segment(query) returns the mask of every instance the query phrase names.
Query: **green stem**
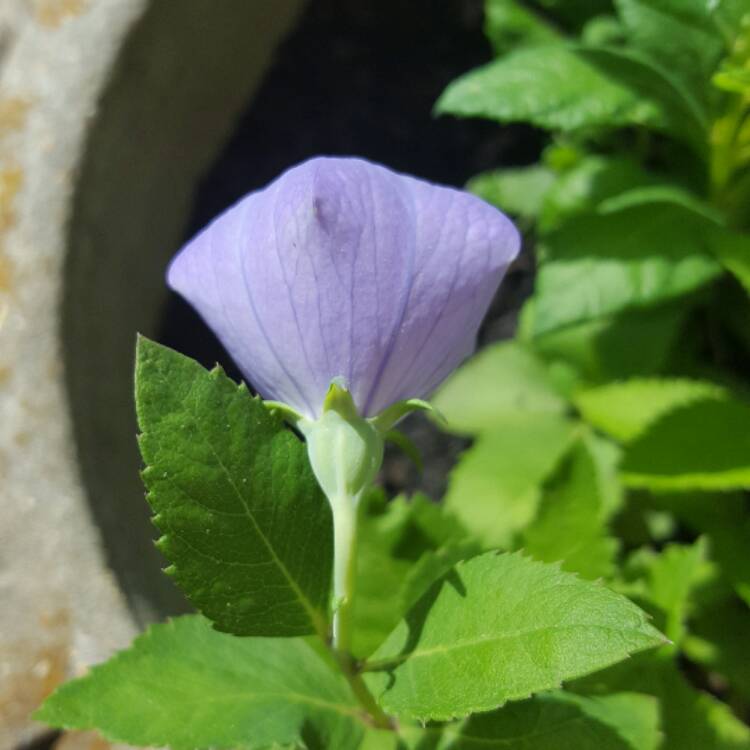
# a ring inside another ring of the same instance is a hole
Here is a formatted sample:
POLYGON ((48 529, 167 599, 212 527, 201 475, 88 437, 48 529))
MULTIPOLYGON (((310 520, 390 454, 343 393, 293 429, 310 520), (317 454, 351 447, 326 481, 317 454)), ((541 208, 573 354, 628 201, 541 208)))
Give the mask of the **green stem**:
POLYGON ((351 648, 353 625, 353 611, 356 576, 357 516, 359 497, 352 497, 344 494, 333 498, 329 498, 333 513, 334 535, 334 605, 332 651, 355 696, 371 718, 375 726, 383 728, 393 728, 393 723, 378 705, 365 683, 351 654, 351 648))
POLYGON ((374 726, 384 729, 395 729, 394 720, 386 714, 376 701, 356 667, 351 655, 338 651, 333 651, 342 671, 354 694, 371 719, 374 726))
POLYGON ((333 583, 334 606, 333 623, 333 646, 339 652, 350 653, 353 623, 353 610, 356 576, 356 544, 357 498, 344 495, 330 500, 333 511, 334 537, 334 560, 333 583))

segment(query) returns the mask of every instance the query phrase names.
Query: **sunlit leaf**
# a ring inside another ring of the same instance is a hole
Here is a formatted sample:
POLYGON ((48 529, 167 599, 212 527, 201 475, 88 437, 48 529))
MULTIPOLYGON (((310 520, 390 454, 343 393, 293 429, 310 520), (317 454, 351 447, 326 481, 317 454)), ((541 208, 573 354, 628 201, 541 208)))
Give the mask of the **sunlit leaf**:
POLYGON ((647 621, 647 616, 632 603, 599 584, 585 581, 552 565, 535 562, 518 553, 500 554, 490 552, 459 564, 422 597, 368 662, 367 681, 387 711, 414 718, 444 720, 498 707, 509 700, 517 700, 559 686, 561 682, 601 669, 634 653, 663 643, 663 637, 647 621))
POLYGON ((517 534, 535 517, 541 496, 541 485, 553 471, 571 444, 578 428, 572 421, 556 414, 530 413, 508 416, 496 430, 482 434, 470 449, 465 452, 451 474, 449 486, 445 501, 446 506, 485 547, 506 547, 511 544, 517 534))
POLYGON ((36 714, 36 718, 53 726, 68 729, 96 729, 112 741, 144 746, 167 746, 175 750, 250 750, 310 742, 316 747, 356 747, 365 725, 358 716, 357 704, 345 682, 303 639, 237 638, 213 630, 209 622, 200 616, 190 616, 152 627, 131 646, 85 676, 61 686, 36 714))
POLYGON ((143 474, 156 524, 163 535, 158 546, 173 565, 167 571, 190 599, 221 630, 240 635, 294 636, 315 632, 327 635, 327 609, 332 561, 331 511, 310 469, 304 445, 243 386, 238 386, 217 369, 209 373, 193 360, 143 338, 139 340, 136 375, 136 401, 141 434, 140 445, 146 468, 143 474))

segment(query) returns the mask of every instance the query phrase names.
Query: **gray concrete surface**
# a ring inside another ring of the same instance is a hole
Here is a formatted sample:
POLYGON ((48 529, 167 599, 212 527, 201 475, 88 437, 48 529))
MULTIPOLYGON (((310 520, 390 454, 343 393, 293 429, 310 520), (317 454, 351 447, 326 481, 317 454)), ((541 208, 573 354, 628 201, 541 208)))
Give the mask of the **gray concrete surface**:
MULTIPOLYGON (((302 0, 183 0, 176 2, 136 0, 0 0, 0 603, 0 748, 12 748, 42 731, 27 715, 56 684, 125 645, 144 623, 179 608, 181 601, 158 570, 163 563, 154 550, 138 470, 131 378, 135 331, 153 335, 165 293, 161 279, 164 266, 179 244, 195 184, 227 137, 237 114, 259 83, 276 44, 295 20, 302 0)), ((95 740, 66 737, 71 748, 95 740)))

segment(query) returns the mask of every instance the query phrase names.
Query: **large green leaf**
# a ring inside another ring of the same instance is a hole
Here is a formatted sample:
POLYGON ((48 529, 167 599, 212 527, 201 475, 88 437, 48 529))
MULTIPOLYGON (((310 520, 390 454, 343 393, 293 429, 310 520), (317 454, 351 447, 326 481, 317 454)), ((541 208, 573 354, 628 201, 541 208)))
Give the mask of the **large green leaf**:
POLYGON ((652 695, 659 699, 664 740, 660 750, 750 750, 750 729, 733 715, 729 707, 712 696, 693 688, 681 674, 672 660, 665 659, 662 652, 653 654, 641 654, 630 660, 622 662, 611 668, 581 680, 573 687, 587 694, 596 693, 607 694, 625 691, 635 691, 652 695))
POLYGON ((579 573, 584 577, 593 579, 611 576, 615 557, 618 542, 607 534, 606 519, 612 503, 604 494, 610 486, 606 478, 600 477, 600 471, 607 471, 608 467, 600 467, 598 462, 605 454, 595 453, 589 445, 590 440, 584 439, 579 441, 547 484, 537 517, 523 532, 521 545, 532 557, 545 562, 562 561, 563 569, 579 573))
POLYGON ((486 35, 491 42, 496 53, 503 53, 520 44, 534 44, 555 42, 563 38, 559 32, 536 13, 517 0, 485 0, 485 21, 484 30, 486 35))
POLYGON ((728 398, 713 398, 694 402, 669 412, 655 422, 642 434, 627 446, 622 465, 623 481, 630 486, 655 490, 725 490, 750 487, 750 406, 736 399, 728 398))
POLYGON ((451 475, 445 502, 446 506, 485 547, 508 547, 517 535, 534 517, 541 497, 541 485, 552 472, 573 441, 577 428, 573 422, 555 414, 533 413, 508 415, 494 431, 483 433, 469 450, 464 453, 451 475))
POLYGON ((548 414, 560 414, 566 410, 566 402, 557 391, 544 363, 528 348, 516 341, 508 341, 489 346, 472 358, 447 380, 432 398, 432 402, 445 418, 449 429, 466 434, 474 434, 503 425, 503 420, 510 414, 529 412, 548 414))
POLYGON ((574 400, 583 417, 596 428, 622 441, 632 441, 658 419, 673 410, 693 402, 722 396, 726 391, 713 383, 680 378, 644 379, 634 379, 605 385, 579 392, 574 400))
POLYGON ((603 668, 635 652, 661 644, 664 638, 648 624, 646 615, 632 603, 604 587, 561 571, 558 566, 535 562, 518 553, 501 554, 490 552, 459 564, 424 595, 371 658, 366 679, 386 711, 415 718, 444 720, 498 707, 509 700, 517 700, 559 686, 561 682, 603 668))
POLYGON ((544 261, 537 276, 534 315, 534 331, 537 335, 566 326, 623 311, 647 307, 686 295, 718 277, 722 269, 708 250, 716 226, 702 215, 676 203, 664 202, 631 206, 608 214, 594 214, 573 218, 557 231, 546 236, 544 243, 544 261))
POLYGON ((70 729, 97 729, 109 740, 142 746, 167 746, 174 750, 247 750, 296 743, 311 748, 355 748, 364 728, 357 705, 345 681, 302 639, 238 638, 214 631, 208 621, 199 616, 187 616, 151 628, 130 647, 88 674, 57 689, 34 717, 55 727, 70 729))
POLYGON ((675 76, 683 86, 705 101, 710 87, 710 78, 724 52, 725 43, 719 29, 715 24, 711 6, 716 4, 701 0, 615 0, 615 4, 631 41, 648 56, 675 76))
POLYGON ((218 368, 209 373, 195 361, 141 337, 137 348, 136 395, 141 451, 147 466, 143 474, 156 524, 163 534, 158 546, 172 564, 167 571, 192 601, 219 629, 241 635, 296 636, 316 631, 325 636, 332 557, 332 534, 330 510, 311 471, 303 444, 244 387, 231 382, 218 368))
POLYGON ((523 47, 461 77, 449 85, 436 104, 437 112, 469 117, 481 117, 503 121, 526 121, 543 128, 566 131, 602 127, 609 128, 640 125, 675 134, 695 144, 703 136, 704 124, 691 106, 664 76, 646 62, 617 49, 574 48, 560 43, 523 47))
MULTIPOLYGON (((658 704, 654 698, 636 693, 623 693, 590 698, 560 691, 555 691, 520 702, 510 704, 494 712, 475 715, 460 723, 448 724, 440 729, 441 737, 434 750, 656 750, 660 742, 658 704)), ((428 735, 437 730, 427 728, 428 735)))

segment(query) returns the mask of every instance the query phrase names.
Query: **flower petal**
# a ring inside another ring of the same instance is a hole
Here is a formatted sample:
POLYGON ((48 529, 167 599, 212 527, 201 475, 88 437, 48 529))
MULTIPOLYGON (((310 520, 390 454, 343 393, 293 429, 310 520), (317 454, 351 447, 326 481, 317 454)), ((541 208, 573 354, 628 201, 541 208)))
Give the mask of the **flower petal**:
POLYGON ((343 378, 362 414, 370 417, 397 400, 426 395, 473 349, 476 332, 507 267, 519 250, 519 237, 514 227, 503 214, 471 195, 400 175, 360 159, 316 158, 291 169, 264 190, 253 193, 225 212, 181 251, 170 266, 168 282, 198 310, 263 397, 285 402, 310 418, 318 417, 329 385, 334 376, 343 378))

